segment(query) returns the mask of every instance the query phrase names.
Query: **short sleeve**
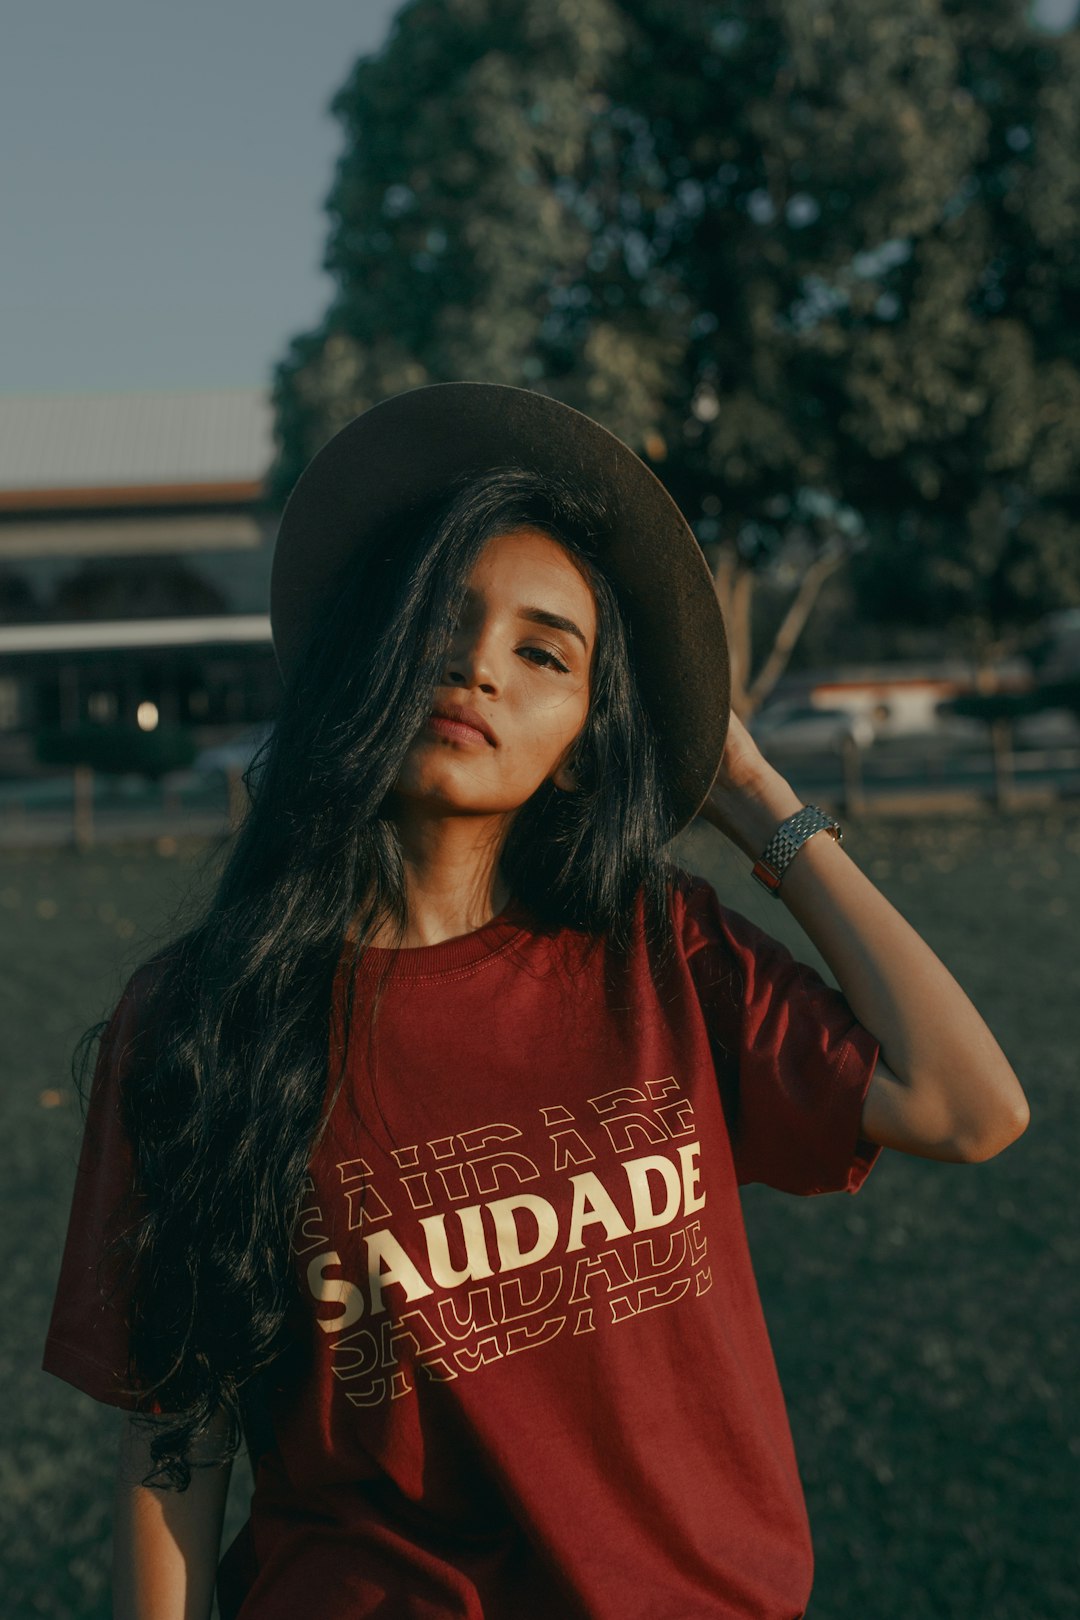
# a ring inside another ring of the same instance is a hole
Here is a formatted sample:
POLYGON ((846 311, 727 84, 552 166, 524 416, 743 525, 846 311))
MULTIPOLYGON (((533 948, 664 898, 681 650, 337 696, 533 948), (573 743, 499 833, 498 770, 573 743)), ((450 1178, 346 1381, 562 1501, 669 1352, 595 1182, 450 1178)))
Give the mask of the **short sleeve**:
POLYGON ((882 1148, 861 1134, 862 1109, 880 1050, 878 1039, 858 1021, 844 994, 748 918, 721 903, 710 884, 694 877, 684 893, 683 944, 712 1046, 739 1185, 756 1182, 802 1196, 837 1191, 858 1192, 882 1148))
POLYGON ((148 967, 139 968, 129 980, 101 1038, 93 1074, 58 1280, 41 1367, 99 1401, 129 1410, 161 1412, 157 1402, 144 1397, 130 1380, 128 1316, 122 1266, 108 1248, 111 1239, 128 1224, 136 1211, 131 1147, 123 1125, 119 1085, 130 1064, 139 1027, 140 1005, 148 967))

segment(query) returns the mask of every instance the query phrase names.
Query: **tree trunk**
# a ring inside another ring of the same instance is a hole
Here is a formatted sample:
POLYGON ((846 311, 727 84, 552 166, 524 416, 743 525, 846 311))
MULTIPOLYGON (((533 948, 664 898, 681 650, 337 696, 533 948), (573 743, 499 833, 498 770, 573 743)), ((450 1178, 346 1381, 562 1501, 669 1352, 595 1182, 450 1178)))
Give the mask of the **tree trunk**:
POLYGON ((724 544, 719 549, 719 555, 713 571, 714 586, 721 609, 727 636, 730 666, 732 707, 741 720, 747 714, 746 689, 751 651, 752 571, 740 568, 737 550, 734 544, 724 544))
POLYGON ((799 583, 798 589, 784 616, 768 655, 752 681, 747 695, 751 714, 761 705, 772 691, 790 661, 791 655, 825 582, 847 559, 846 553, 840 552, 819 556, 810 564, 799 583))
POLYGON ((847 552, 842 549, 821 554, 807 568, 780 625, 773 644, 757 673, 751 676, 753 627, 752 622, 753 589, 756 577, 754 569, 741 565, 736 545, 729 542, 722 545, 712 574, 727 633, 731 666, 732 708, 744 722, 757 710, 773 690, 787 666, 793 650, 827 578, 847 561, 847 552))

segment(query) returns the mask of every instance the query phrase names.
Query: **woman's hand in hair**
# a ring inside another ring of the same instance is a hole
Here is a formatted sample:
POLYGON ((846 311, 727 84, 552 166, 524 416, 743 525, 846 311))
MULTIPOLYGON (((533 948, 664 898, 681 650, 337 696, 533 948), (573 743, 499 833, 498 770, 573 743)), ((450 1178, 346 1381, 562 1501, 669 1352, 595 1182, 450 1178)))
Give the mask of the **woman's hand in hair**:
POLYGON ((721 831, 752 860, 756 860, 781 820, 801 807, 803 802, 783 777, 764 757, 744 724, 732 709, 722 760, 712 787, 699 812, 700 816, 721 831))
POLYGON ((721 763, 713 787, 725 789, 753 787, 760 778, 768 774, 772 769, 762 754, 746 726, 732 708, 730 715, 726 741, 721 763))

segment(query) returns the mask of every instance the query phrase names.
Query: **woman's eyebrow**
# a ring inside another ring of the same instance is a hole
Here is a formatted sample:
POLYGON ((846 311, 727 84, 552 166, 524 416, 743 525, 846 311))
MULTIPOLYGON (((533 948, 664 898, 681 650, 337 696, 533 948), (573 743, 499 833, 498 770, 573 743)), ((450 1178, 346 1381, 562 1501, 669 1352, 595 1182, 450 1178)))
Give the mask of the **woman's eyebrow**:
POLYGON ((521 606, 518 610, 519 617, 533 622, 564 631, 575 636, 587 650, 586 637, 576 623, 570 619, 537 606, 521 606))

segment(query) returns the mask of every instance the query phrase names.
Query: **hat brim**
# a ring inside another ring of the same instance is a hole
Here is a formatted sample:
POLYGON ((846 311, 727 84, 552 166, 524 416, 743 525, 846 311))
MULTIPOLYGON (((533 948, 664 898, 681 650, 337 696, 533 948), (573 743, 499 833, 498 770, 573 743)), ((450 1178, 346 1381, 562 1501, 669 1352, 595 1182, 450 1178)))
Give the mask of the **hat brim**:
POLYGON ((654 727, 678 830, 692 820, 712 786, 723 752, 730 715, 730 664, 722 615, 705 557, 681 510, 656 475, 622 440, 584 413, 537 391, 507 385, 465 381, 424 385, 387 398, 349 422, 318 452, 302 473, 283 510, 272 563, 270 613, 274 652, 283 678, 287 679, 307 640, 319 601, 348 557, 398 515, 430 502, 458 475, 511 464, 570 477, 576 471, 605 488, 613 521, 597 561, 618 584, 630 622, 639 690, 654 727))

